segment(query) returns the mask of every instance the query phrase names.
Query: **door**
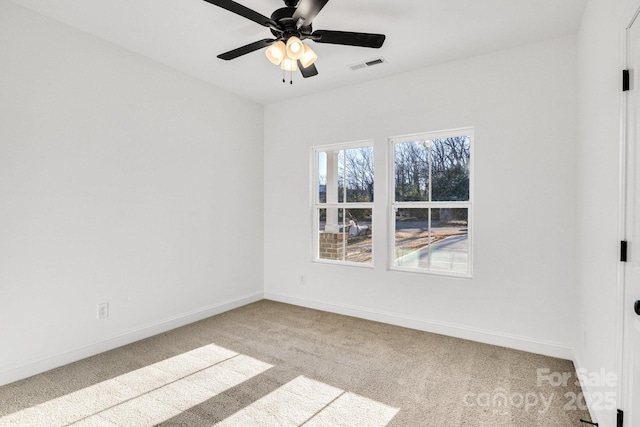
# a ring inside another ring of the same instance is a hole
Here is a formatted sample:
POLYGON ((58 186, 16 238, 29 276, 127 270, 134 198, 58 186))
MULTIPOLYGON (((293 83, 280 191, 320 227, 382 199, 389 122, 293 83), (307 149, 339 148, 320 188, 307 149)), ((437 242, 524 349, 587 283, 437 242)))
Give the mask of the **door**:
POLYGON ((625 235, 628 242, 627 261, 624 265, 624 300, 623 304, 624 328, 624 346, 623 355, 624 365, 623 384, 625 397, 624 401, 625 415, 624 426, 640 426, 640 18, 636 18, 628 31, 628 57, 627 61, 630 71, 630 87, 627 93, 626 142, 626 151, 623 155, 625 162, 626 175, 625 184, 626 199, 625 203, 625 235))

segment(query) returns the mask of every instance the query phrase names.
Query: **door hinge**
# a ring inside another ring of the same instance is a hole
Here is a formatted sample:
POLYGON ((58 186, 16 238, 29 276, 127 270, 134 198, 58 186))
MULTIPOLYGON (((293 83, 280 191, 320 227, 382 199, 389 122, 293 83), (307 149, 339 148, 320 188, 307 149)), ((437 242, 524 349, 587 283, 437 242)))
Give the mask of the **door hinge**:
POLYGON ((627 241, 621 241, 620 244, 620 261, 623 262, 627 262, 627 250, 628 246, 627 241))
POLYGON ((622 410, 618 409, 617 412, 617 427, 623 427, 624 415, 622 410))
POLYGON ((623 86, 622 90, 625 91, 629 91, 630 87, 630 72, 627 68, 626 70, 623 70, 623 86))

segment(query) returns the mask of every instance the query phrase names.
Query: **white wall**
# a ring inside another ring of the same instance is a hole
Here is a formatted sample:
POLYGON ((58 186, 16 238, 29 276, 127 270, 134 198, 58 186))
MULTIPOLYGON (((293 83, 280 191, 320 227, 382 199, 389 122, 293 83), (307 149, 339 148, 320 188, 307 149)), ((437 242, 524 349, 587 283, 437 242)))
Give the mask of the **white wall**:
POLYGON ((263 209, 263 107, 235 96, 8 2, 0 0, 0 384, 263 297, 262 213, 263 209), (110 318, 96 320, 96 303, 110 302, 110 318))
MULTIPOLYGON (((619 312, 616 286, 619 254, 618 231, 618 173, 621 85, 620 38, 623 8, 627 0, 590 0, 585 11, 578 39, 579 53, 579 131, 580 149, 578 153, 578 248, 577 269, 579 282, 576 297, 579 303, 578 320, 576 335, 576 360, 578 367, 593 372, 598 372, 602 369, 609 373, 617 373, 616 319, 619 312)), ((615 410, 603 410, 603 405, 599 405, 591 411, 602 427, 615 426, 615 410)), ((584 391, 602 393, 616 393, 615 386, 584 391)))
POLYGON ((568 358, 574 345, 579 365, 594 371, 616 367, 613 340, 617 244, 617 156, 619 81, 619 18, 624 0, 590 0, 578 40, 569 37, 477 57, 265 107, 266 124, 263 128, 263 108, 7 2, 0 0, 0 313, 0 384, 261 297, 263 274, 267 297, 568 358), (388 136, 475 125, 475 274, 471 281, 387 271, 386 149, 388 136), (371 270, 311 263, 310 152, 312 145, 374 139, 377 158, 375 268, 371 270), (112 315, 106 320, 95 320, 96 302, 109 301, 112 315), (246 186, 241 195, 228 183, 239 175, 246 186), (265 143, 264 176, 264 247, 262 232, 263 187, 263 130, 265 143), (580 94, 579 124, 576 128, 576 92, 580 94), (305 274, 306 285, 298 285, 299 274, 305 274))
POLYGON ((481 56, 265 107, 265 297, 568 358, 572 357, 576 308, 575 303, 576 161, 576 38, 572 36, 481 56), (389 136, 475 125, 474 277, 470 280, 388 271, 387 264, 386 149, 389 136), (375 269, 311 263, 310 146, 373 138, 376 150, 375 269), (306 285, 298 285, 299 274, 305 274, 306 285))

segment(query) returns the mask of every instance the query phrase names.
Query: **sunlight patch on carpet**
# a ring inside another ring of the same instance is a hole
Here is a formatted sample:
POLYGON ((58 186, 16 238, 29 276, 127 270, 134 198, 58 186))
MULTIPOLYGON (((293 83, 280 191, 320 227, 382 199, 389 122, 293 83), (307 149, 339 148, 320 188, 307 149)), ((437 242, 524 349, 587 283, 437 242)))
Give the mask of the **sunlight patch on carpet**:
POLYGON ((348 392, 343 394, 326 408, 308 421, 304 426, 309 427, 331 426, 340 427, 382 427, 387 425, 399 411, 399 408, 395 408, 353 393, 348 392))
MULTIPOLYGON (((0 418, 0 426, 41 426, 45 427, 70 426, 80 427, 103 426, 153 426, 168 420, 270 369, 274 365, 211 344, 161 361, 0 418)), ((216 425, 222 427, 272 427, 320 427, 324 426, 339 427, 384 427, 394 418, 399 409, 303 376, 299 376, 233 414, 216 425)))
POLYGON ((295 427, 299 426, 334 427, 354 427, 358 426, 375 427, 385 427, 397 413, 399 409, 375 401, 305 377, 300 376, 278 388, 274 391, 215 425, 219 427, 232 427, 236 426, 251 427, 295 427))
POLYGON ((48 427, 72 425, 77 426, 110 425, 151 426, 169 419, 271 368, 271 365, 215 345, 210 344, 102 382, 63 396, 0 418, 0 426, 44 426, 48 427))

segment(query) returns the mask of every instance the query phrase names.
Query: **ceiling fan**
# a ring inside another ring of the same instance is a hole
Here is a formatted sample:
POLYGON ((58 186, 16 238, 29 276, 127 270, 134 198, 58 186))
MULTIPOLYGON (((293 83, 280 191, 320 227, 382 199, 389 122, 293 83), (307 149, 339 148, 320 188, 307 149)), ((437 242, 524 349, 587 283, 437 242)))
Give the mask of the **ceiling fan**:
POLYGON ((309 46, 303 44, 302 40, 308 39, 317 43, 324 43, 375 48, 380 48, 385 40, 385 35, 379 34, 325 30, 312 30, 312 21, 326 4, 329 0, 284 0, 285 7, 275 10, 269 18, 232 0, 204 0, 210 3, 246 18, 270 29, 275 38, 266 38, 218 55, 219 59, 230 60, 260 49, 268 47, 266 54, 268 59, 276 65, 287 71, 295 71, 299 68, 304 79, 319 74, 314 63, 318 57, 309 46))

